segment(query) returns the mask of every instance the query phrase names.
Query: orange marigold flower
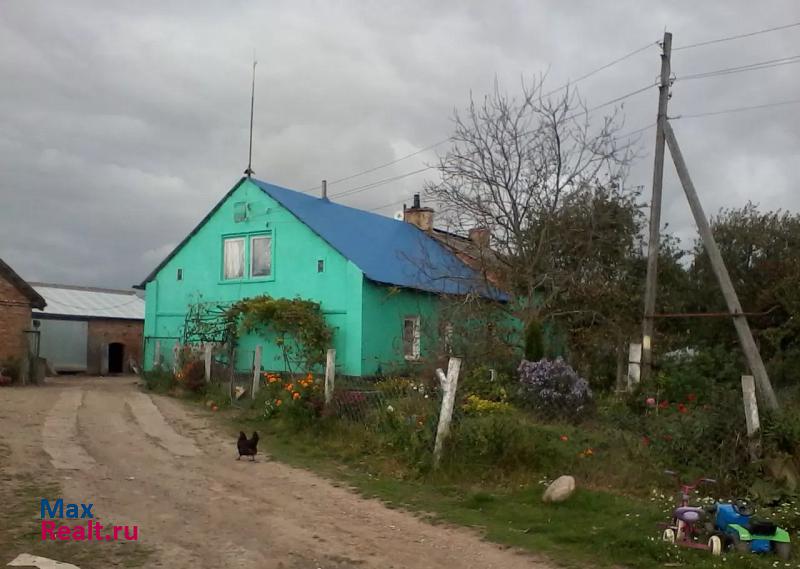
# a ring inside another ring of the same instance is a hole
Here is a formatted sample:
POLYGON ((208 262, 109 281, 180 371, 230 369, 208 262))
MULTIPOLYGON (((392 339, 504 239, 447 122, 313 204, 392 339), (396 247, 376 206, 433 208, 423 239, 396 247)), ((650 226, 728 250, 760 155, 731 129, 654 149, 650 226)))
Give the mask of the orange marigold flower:
POLYGON ((296 400, 300 398, 301 396, 302 395, 298 392, 294 392, 292 395, 293 399, 296 400))
POLYGON ((282 400, 278 399, 275 402, 276 406, 280 406, 282 404, 282 400))

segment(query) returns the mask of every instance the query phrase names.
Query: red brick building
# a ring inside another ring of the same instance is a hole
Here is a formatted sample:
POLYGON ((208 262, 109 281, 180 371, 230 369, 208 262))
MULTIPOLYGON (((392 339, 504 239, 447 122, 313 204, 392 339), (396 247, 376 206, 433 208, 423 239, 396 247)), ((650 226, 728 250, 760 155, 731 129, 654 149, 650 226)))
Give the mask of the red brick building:
POLYGON ((49 368, 56 372, 77 372, 99 375, 129 373, 136 366, 141 366, 141 358, 144 317, 144 300, 136 295, 135 291, 39 283, 31 283, 35 290, 47 301, 47 307, 43 310, 34 310, 33 316, 41 332, 41 356, 47 359, 49 368))
POLYGON ((8 265, 0 258, 0 368, 9 367, 13 364, 24 368, 23 361, 31 350, 27 331, 31 331, 32 317, 32 308, 41 309, 45 308, 46 303, 43 297, 38 293, 8 265))

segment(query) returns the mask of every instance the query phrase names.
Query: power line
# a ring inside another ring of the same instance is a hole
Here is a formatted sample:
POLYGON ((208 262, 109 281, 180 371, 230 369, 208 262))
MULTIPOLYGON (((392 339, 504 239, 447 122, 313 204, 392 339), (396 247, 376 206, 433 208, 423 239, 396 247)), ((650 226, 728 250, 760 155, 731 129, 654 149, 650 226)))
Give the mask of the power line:
POLYGON ((403 156, 386 163, 374 167, 366 170, 361 171, 351 175, 328 182, 328 186, 329 186, 381 169, 392 165, 432 149, 450 140, 450 137, 447 138, 425 147, 419 150, 403 156))
POLYGON ((652 47, 658 45, 659 42, 649 42, 643 46, 632 51, 614 60, 581 76, 573 81, 568 82, 561 86, 543 95, 543 97, 548 97, 553 94, 570 86, 578 83, 594 75, 619 63, 652 47))
POLYGON ((672 48, 672 52, 688 49, 719 43, 745 38, 790 28, 800 26, 800 22, 796 22, 790 24, 769 28, 752 32, 709 40, 687 45, 672 48))
POLYGON ((670 117, 673 119, 694 118, 727 114, 774 107, 796 104, 800 104, 800 99, 795 99, 793 100, 781 101, 749 106, 734 108, 723 110, 689 114, 684 114, 674 117, 670 117))
POLYGON ((424 172, 432 168, 427 166, 426 167, 416 170, 387 178, 345 190, 335 194, 331 194, 330 197, 339 197, 351 195, 375 188, 392 182, 424 172))
MULTIPOLYGON (((574 85, 590 77, 638 54, 654 46, 658 45, 658 42, 648 42, 648 43, 632 51, 582 75, 573 81, 569 81, 561 86, 542 95, 542 97, 548 97, 572 85, 574 85)), ((431 144, 421 149, 387 162, 353 174, 327 182, 329 186, 364 175, 395 164, 423 153, 450 141, 453 137, 448 137, 431 144)), ((316 186, 304 190, 306 193, 318 189, 316 186)))
POLYGON ((565 121, 578 117, 585 114, 588 115, 597 110, 613 104, 622 101, 653 88, 656 85, 653 83, 649 83, 642 87, 624 94, 583 111, 575 113, 563 119, 565 121))
POLYGON ((736 67, 724 68, 677 77, 675 81, 680 81, 700 79, 750 71, 761 69, 765 69, 785 65, 800 63, 800 54, 796 55, 753 63, 736 67))
MULTIPOLYGON (((652 123, 645 126, 613 137, 609 140, 617 140, 630 137, 650 129, 656 126, 656 123, 652 123)), ((392 206, 401 204, 412 198, 411 196, 407 196, 402 199, 368 209, 365 211, 373 212, 392 206)))

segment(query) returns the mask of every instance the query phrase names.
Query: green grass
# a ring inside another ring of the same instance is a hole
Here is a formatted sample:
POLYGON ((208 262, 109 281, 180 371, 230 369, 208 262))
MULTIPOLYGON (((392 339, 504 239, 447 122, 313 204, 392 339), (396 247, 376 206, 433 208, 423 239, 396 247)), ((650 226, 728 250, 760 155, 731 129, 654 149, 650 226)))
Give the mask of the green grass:
MULTIPOLYGON (((548 505, 540 501, 545 482, 542 474, 533 472, 499 473, 484 465, 470 476, 462 476, 466 468, 421 474, 399 460, 391 449, 377 449, 369 444, 370 434, 358 438, 346 429, 299 431, 279 420, 264 421, 247 412, 233 410, 225 415, 231 422, 226 428, 255 428, 261 432, 264 449, 280 461, 314 471, 334 481, 350 487, 366 497, 381 499, 387 506, 414 512, 432 523, 448 523, 474 528, 489 541, 522 549, 547 558, 565 567, 583 567, 587 566, 645 568, 676 564, 701 568, 724 567, 758 569, 772 567, 777 557, 732 554, 716 559, 708 553, 667 546, 660 541, 659 523, 666 521, 670 502, 646 496, 642 489, 648 484, 640 478, 632 481, 636 491, 627 496, 600 489, 582 487, 564 504, 548 505)), ((585 446, 587 436, 571 430, 577 448, 585 446)), ((620 471, 635 477, 635 466, 617 462, 620 471)), ((591 458, 574 462, 585 472, 592 471, 591 458)), ((599 462, 595 464, 600 472, 612 468, 611 464, 599 462)), ((555 427, 554 435, 562 430, 555 427)))

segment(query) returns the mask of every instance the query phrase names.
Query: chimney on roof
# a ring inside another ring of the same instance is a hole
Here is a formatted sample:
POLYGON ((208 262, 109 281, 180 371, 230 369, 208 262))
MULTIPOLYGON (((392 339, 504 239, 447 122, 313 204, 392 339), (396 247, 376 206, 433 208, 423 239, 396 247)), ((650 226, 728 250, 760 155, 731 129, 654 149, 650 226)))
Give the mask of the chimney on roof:
POLYGON ((322 180, 321 185, 321 198, 324 199, 328 199, 327 196, 327 180, 322 180))
POLYGON ((484 227, 474 227, 469 230, 468 236, 470 241, 471 241, 482 249, 484 248, 488 248, 490 244, 490 232, 488 228, 484 227))
POLYGON ((413 206, 409 208, 405 208, 403 212, 403 217, 405 222, 415 225, 420 229, 427 232, 432 231, 433 227, 434 210, 432 208, 422 207, 421 206, 419 193, 415 193, 413 199, 413 206))

